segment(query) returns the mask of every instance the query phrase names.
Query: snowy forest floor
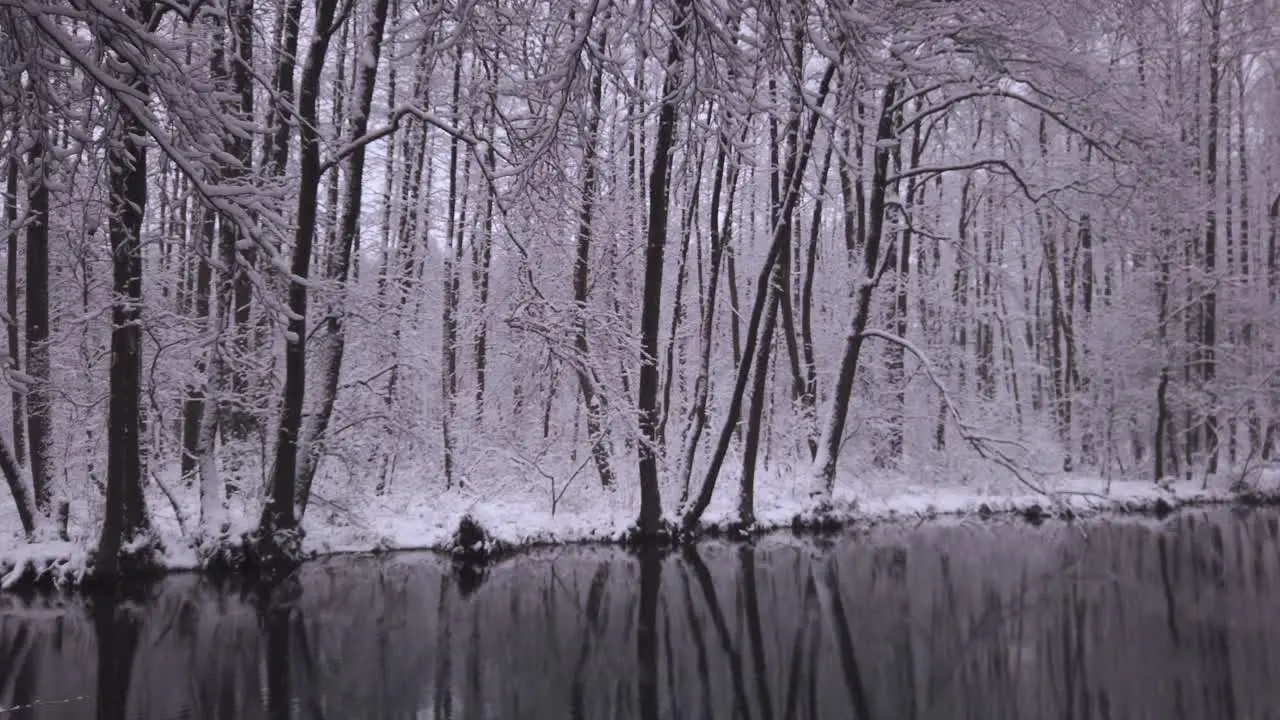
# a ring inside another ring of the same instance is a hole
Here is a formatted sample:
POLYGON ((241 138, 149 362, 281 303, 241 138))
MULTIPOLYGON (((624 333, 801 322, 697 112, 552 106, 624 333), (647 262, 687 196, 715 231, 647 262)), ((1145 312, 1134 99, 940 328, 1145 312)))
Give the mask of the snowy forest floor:
MULTIPOLYGON (((315 555, 404 550, 448 550, 463 517, 470 515, 492 539, 511 549, 559 544, 621 541, 638 515, 638 499, 633 491, 609 490, 579 480, 551 508, 551 485, 536 489, 523 482, 491 482, 446 490, 401 484, 382 495, 354 492, 335 482, 317 484, 312 506, 304 520, 304 550, 315 555)), ((1241 496, 1240 476, 1228 474, 1158 485, 1146 480, 1105 480, 1095 477, 1068 475, 1045 481, 1043 495, 1009 479, 957 482, 925 482, 898 474, 845 480, 837 486, 829 511, 819 518, 805 482, 797 482, 794 473, 772 472, 761 477, 756 492, 757 532, 792 528, 798 519, 812 528, 822 520, 845 526, 861 527, 892 522, 916 522, 934 517, 977 518, 1015 513, 1036 516, 1165 511, 1188 505, 1280 499, 1280 467, 1256 469, 1248 479, 1249 498, 1241 496)), ((73 508, 69 542, 27 544, 22 539, 12 503, 0 507, 0 587, 18 580, 29 569, 75 579, 97 537, 92 508, 73 508)), ((150 509, 165 550, 161 565, 172 571, 198 568, 198 553, 180 527, 172 503, 153 487, 150 509)), ((728 476, 703 517, 703 526, 713 533, 736 522, 736 486, 728 476)), ((255 499, 246 498, 230 506, 234 535, 252 529, 257 519, 255 499)), ((175 498, 188 518, 196 516, 195 493, 178 491, 175 498)), ((664 487, 668 518, 674 516, 678 487, 664 487)))

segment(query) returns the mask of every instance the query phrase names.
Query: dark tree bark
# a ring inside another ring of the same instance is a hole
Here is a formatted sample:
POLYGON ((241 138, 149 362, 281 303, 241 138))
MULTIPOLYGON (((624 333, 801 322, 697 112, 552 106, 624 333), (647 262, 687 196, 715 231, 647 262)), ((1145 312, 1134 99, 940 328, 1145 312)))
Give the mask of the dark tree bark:
POLYGON ((689 0, 676 0, 673 35, 668 50, 652 167, 649 179, 649 202, 641 328, 641 362, 637 395, 641 437, 638 447, 641 504, 637 527, 642 536, 655 536, 660 528, 662 511, 658 475, 659 426, 658 401, 659 381, 658 340, 662 301, 662 283, 669 209, 669 168, 676 132, 677 92, 681 84, 684 45, 692 22, 689 0))
MULTIPOLYGON (((483 226, 479 239, 473 233, 472 246, 472 271, 473 289, 478 307, 488 309, 490 286, 496 191, 490 186, 486 193, 483 226)), ((483 424, 488 366, 488 321, 483 315, 477 320, 473 343, 473 353, 476 376, 475 396, 477 421, 483 424)), ((496 170, 496 152, 490 144, 486 150, 484 162, 486 177, 493 177, 496 170)))
MULTIPOLYGON (((459 265, 462 257, 464 223, 460 216, 461 197, 467 190, 465 183, 460 187, 458 169, 461 140, 455 136, 450 141, 449 164, 449 186, 447 202, 447 222, 446 247, 444 255, 442 319, 442 396, 444 406, 441 421, 445 483, 447 489, 455 484, 455 446, 452 424, 456 416, 458 385, 458 319, 460 295, 459 265)), ((458 44, 452 82, 452 111, 456 122, 458 121, 463 58, 463 46, 458 44)))
MULTIPOLYGON (((785 291, 782 277, 787 271, 787 264, 779 260, 774 266, 773 272, 766 290, 765 311, 752 369, 751 404, 749 408, 743 451, 743 464, 739 492, 738 515, 740 524, 744 532, 749 532, 754 522, 754 481, 764 407, 767 402, 766 390, 773 337, 781 303, 781 297, 785 291)), ((785 245, 780 255, 785 256, 789 251, 785 245)))
MULTIPOLYGON (((1203 6, 1209 14, 1210 34, 1207 63, 1208 81, 1208 98, 1204 180, 1207 193, 1205 216, 1203 256, 1205 276, 1210 280, 1203 297, 1201 376, 1204 391, 1213 394, 1216 371, 1217 317, 1217 299, 1215 274, 1217 270, 1217 198, 1220 103, 1222 71, 1220 60, 1223 0, 1209 0, 1203 6)), ((1205 426, 1207 458, 1206 476, 1216 474, 1218 467, 1218 416, 1214 406, 1205 410, 1205 426)))
MULTIPOLYGON (((913 250, 914 233, 911 227, 912 213, 919 199, 920 184, 910 179, 906 184, 904 213, 909 222, 901 231, 894 261, 895 296, 891 315, 893 330, 899 338, 906 338, 909 324, 911 258, 913 250)), ((904 458, 904 445, 906 402, 905 347, 899 343, 891 343, 889 349, 890 384, 895 394, 892 407, 886 460, 893 463, 901 463, 904 458)), ((923 141, 919 123, 912 127, 912 137, 909 154, 906 163, 910 168, 918 167, 923 150, 923 141)), ((903 163, 901 152, 896 152, 896 161, 900 169, 903 163)))
MULTIPOLYGON (((12 149, 7 164, 4 209, 5 226, 8 230, 6 240, 6 311, 9 319, 6 325, 10 369, 16 371, 22 369, 19 333, 18 276, 18 224, 19 158, 17 151, 12 149)), ((15 388, 11 394, 12 452, 15 461, 19 467, 26 464, 26 422, 25 395, 15 388)))
MULTIPOLYGON (((180 477, 188 487, 194 482, 201 460, 200 431, 206 412, 206 399, 212 389, 210 381, 216 382, 221 379, 208 373, 208 360, 204 355, 196 358, 193 374, 194 379, 188 384, 183 404, 182 437, 183 452, 180 463, 180 477)), ((194 261, 197 265, 195 296, 193 306, 194 318, 208 327, 215 325, 220 318, 210 316, 212 269, 209 259, 214 251, 215 237, 221 243, 226 243, 229 234, 234 253, 234 236, 228 226, 230 222, 223 220, 223 232, 219 236, 217 212, 213 207, 205 206, 203 212, 199 236, 201 244, 194 261)), ((227 78, 223 28, 215 18, 212 22, 210 72, 213 83, 224 91, 227 78)), ((220 176, 226 176, 226 167, 220 171, 220 176)))
POLYGON ((867 229, 863 251, 862 277, 857 278, 855 289, 855 310, 844 348, 841 363, 834 390, 831 415, 819 441, 818 470, 826 496, 830 497, 834 489, 835 477, 853 383, 863 341, 863 333, 870 317, 873 294, 880 278, 881 266, 881 248, 888 169, 891 150, 887 145, 896 135, 891 109, 895 103, 898 86, 894 80, 885 87, 876 138, 875 155, 869 200, 867 229))
MULTIPOLYGON (((810 223, 808 245, 805 255, 804 277, 801 288, 800 307, 800 325, 804 371, 803 405, 810 412, 807 421, 811 424, 816 423, 817 387, 817 371, 814 350, 814 337, 812 324, 814 280, 819 258, 819 243, 826 198, 826 190, 835 144, 829 140, 818 179, 819 185, 810 223)), ((811 460, 816 457, 817 445, 812 429, 808 446, 811 460)))
MULTIPOLYGON (((102 532, 95 561, 95 572, 108 578, 118 573, 122 545, 150 531, 149 521, 142 491, 143 466, 141 441, 142 427, 142 345, 141 322, 143 259, 141 234, 148 194, 146 149, 141 140, 147 134, 143 124, 132 113, 120 112, 120 126, 108 155, 110 173, 108 230, 112 256, 113 282, 110 387, 107 436, 107 483, 102 532)), ((130 78, 131 89, 144 96, 150 91, 142 77, 130 78)))
POLYGON ((0 438, 0 471, 3 475, 12 495, 23 531, 28 540, 34 539, 36 528, 36 508, 20 466, 6 443, 0 438))
MULTIPOLYGON (((321 353, 318 407, 312 417, 302 442, 297 476, 296 503, 299 520, 304 515, 309 502, 312 485, 336 400, 346 344, 346 328, 344 319, 347 285, 351 277, 359 219, 362 211, 363 177, 367 146, 359 145, 350 155, 347 162, 345 193, 341 201, 341 215, 338 230, 338 247, 332 249, 326 275, 338 285, 336 305, 328 314, 325 325, 327 332, 325 352, 321 353)), ((354 101, 350 108, 348 140, 353 142, 365 135, 368 128, 378 64, 380 58, 389 0, 377 0, 370 10, 369 25, 358 55, 358 70, 355 80, 354 101)))
MULTIPOLYGON (((298 462, 298 445, 306 383, 306 348, 308 292, 304 282, 293 281, 289 288, 289 308, 293 316, 289 321, 285 355, 285 373, 274 470, 270 490, 259 524, 260 533, 265 541, 279 532, 290 533, 298 528, 294 504, 298 462)), ((300 141, 300 170, 294 251, 291 266, 291 276, 305 282, 309 276, 317 219, 318 193, 321 175, 317 104, 325 59, 330 41, 337 0, 319 0, 317 4, 314 35, 311 41, 300 87, 298 106, 300 141)))
MULTIPOLYGON (((720 470, 739 419, 745 390, 758 343, 762 341, 759 331, 765 311, 775 264, 781 262, 781 254, 788 249, 789 233, 785 223, 775 223, 770 247, 757 280, 756 295, 747 332, 747 341, 742 360, 739 364, 734 387, 726 417, 709 467, 693 504, 687 508, 681 520, 682 529, 687 532, 695 528, 712 497, 720 470)), ((787 189, 776 217, 783 218, 791 215, 798 200, 800 187, 811 153, 815 135, 821 117, 819 113, 811 113, 804 141, 788 160, 784 176, 787 180, 787 189)), ((836 63, 829 63, 823 75, 814 103, 819 108, 824 105, 835 74, 836 63)))
MULTIPOLYGON (((21 368, 19 359, 17 261, 18 225, 17 195, 19 187, 19 160, 15 151, 9 157, 7 165, 4 207, 5 226, 8 230, 6 240, 6 289, 7 333, 10 369, 15 372, 21 368)), ((24 394, 16 389, 11 393, 13 450, 0 439, 0 467, 15 503, 24 534, 31 540, 35 534, 36 506, 22 469, 25 459, 25 423, 24 394)))
POLYGON ((49 294, 49 229, 50 197, 45 164, 49 159, 43 136, 38 132, 28 155, 26 250, 26 313, 25 317, 26 373, 33 379, 26 398, 31 480, 34 499, 38 511, 47 516, 51 514, 52 494, 52 411, 49 384, 50 371, 49 338, 50 331, 49 294))
MULTIPOLYGON (((1153 443, 1153 480, 1160 483, 1168 473, 1166 466, 1167 434, 1172 418, 1168 402, 1167 393, 1171 371, 1167 357, 1169 350, 1168 345, 1169 295, 1171 279, 1171 263, 1166 255, 1160 259, 1157 283, 1158 307, 1157 324, 1160 353, 1166 358, 1162 361, 1156 393, 1156 413, 1153 443)), ((1168 232, 1164 237, 1168 240, 1168 232)))
POLYGON ((703 169, 703 153, 700 149, 694 163, 696 170, 689 200, 682 217, 680 231, 680 252, 677 264, 677 277, 668 338, 665 355, 665 373, 660 404, 660 418, 657 431, 659 446, 665 450, 667 443, 666 429, 672 406, 671 393, 676 379, 684 365, 683 348, 678 359, 676 353, 677 345, 682 345, 679 337, 680 327, 686 313, 684 294, 688 276, 688 259, 690 246, 693 240, 693 227, 699 207, 703 169))
MULTIPOLYGON (((254 0, 232 0, 231 33, 234 51, 231 63, 231 79, 238 101, 237 114, 240 121, 250 125, 255 119, 253 66, 254 60, 254 0)), ((233 257, 236 269, 232 300, 236 357, 245 358, 257 351, 259 344, 252 320, 253 287, 251 274, 258 265, 258 251, 254 243, 246 243, 242 251, 233 257)), ((226 417, 226 431, 232 438, 244 440, 259 428, 260 419, 253 409, 254 395, 261 390, 255 387, 244 362, 232 363, 230 376, 233 401, 219 409, 226 417)), ((232 138, 230 152, 236 160, 228 179, 240 179, 251 174, 253 167, 253 144, 250 138, 237 135, 232 138)))
MULTIPOLYGON (((726 164, 731 148, 728 136, 723 131, 719 138, 710 205, 710 239, 711 247, 706 294, 701 327, 699 367, 694 389, 695 394, 690 409, 690 422, 685 434, 678 472, 678 479, 681 489, 680 505, 683 510, 688 499, 690 479, 698 445, 707 421, 706 407, 710 390, 710 363, 719 281, 727 244, 731 236, 733 203, 739 167, 736 163, 726 171, 726 164), (721 219, 721 202, 724 186, 728 186, 728 207, 721 219)), ((743 139, 750 124, 744 122, 743 139)), ((733 115, 726 113, 726 121, 733 115)), ((736 325, 737 321, 735 317, 732 321, 736 325)))
MULTIPOLYGON (((597 149, 603 88, 603 66, 597 62, 591 83, 591 115, 583 140, 583 173, 573 280, 575 308, 574 342, 578 360, 576 371, 580 393, 586 410, 586 423, 592 456, 601 484, 609 488, 616 483, 611 462, 611 446, 604 424, 608 407, 607 400, 598 390, 598 384, 590 359, 586 317, 590 278, 591 250, 593 235, 593 219, 598 190, 597 149)), ((599 43, 604 47, 607 33, 602 31, 599 43)))
POLYGON ((290 151, 290 137, 292 132, 295 92, 294 76, 299 40, 299 29, 303 0, 288 0, 278 20, 279 24, 275 36, 279 40, 274 60, 274 73, 272 81, 272 97, 276 99, 267 108, 266 126, 271 134, 270 142, 264 143, 261 164, 272 178, 282 176, 287 169, 290 151))

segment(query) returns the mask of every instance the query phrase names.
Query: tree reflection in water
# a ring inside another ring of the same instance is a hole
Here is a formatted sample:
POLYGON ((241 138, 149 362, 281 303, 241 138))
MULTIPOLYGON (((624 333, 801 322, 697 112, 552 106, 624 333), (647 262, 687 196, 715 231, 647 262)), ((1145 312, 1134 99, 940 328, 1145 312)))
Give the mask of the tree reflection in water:
POLYGON ((755 545, 705 544, 673 554, 578 548, 536 554, 490 569, 481 585, 459 582, 448 563, 422 554, 312 562, 272 588, 240 588, 180 574, 148 587, 92 598, 0 597, 0 708, 8 718, 555 718, 786 718, 1261 717, 1272 711, 1272 681, 1280 669, 1280 545, 1275 512, 1183 514, 1165 523, 1125 522, 1030 528, 1019 525, 884 530, 823 545, 786 538, 763 538, 755 545))

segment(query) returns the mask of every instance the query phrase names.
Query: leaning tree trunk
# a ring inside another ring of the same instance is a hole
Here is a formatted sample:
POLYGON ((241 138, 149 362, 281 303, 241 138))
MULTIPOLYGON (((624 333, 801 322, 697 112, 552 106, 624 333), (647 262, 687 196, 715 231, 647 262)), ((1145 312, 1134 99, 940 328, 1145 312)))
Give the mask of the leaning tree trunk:
MULTIPOLYGON (((313 481, 336 399, 345 349, 345 323, 342 317, 346 302, 346 287, 350 276, 358 222, 362 208, 363 177, 366 145, 360 144, 352 152, 348 160, 346 194, 342 202, 342 212, 338 232, 339 247, 333 249, 327 276, 338 284, 338 307, 332 311, 326 324, 329 334, 327 352, 321 353, 318 407, 301 445, 296 503, 299 519, 303 516, 308 505, 313 481)), ((376 0, 365 39, 359 56, 355 98, 350 123, 349 142, 357 142, 367 131, 389 0, 376 0)))
MULTIPOLYGON (((734 192, 737 182, 737 164, 729 169, 726 177, 726 162, 731 148, 729 139, 723 132, 719 138, 710 203, 710 225, 709 230, 711 246, 705 304, 701 321, 699 366, 694 388, 694 396, 689 412, 689 424, 685 430, 677 479, 681 488, 680 507, 684 507, 688 499, 690 481, 697 448, 707 421, 706 407, 710 390, 710 362, 718 288, 726 245, 730 236, 734 192), (722 194, 726 185, 729 189, 728 206, 722 221, 720 213, 722 194)), ((744 122, 744 136, 749 124, 744 122)))
MULTIPOLYGON (((747 331, 746 344, 738 370, 729 406, 710 465, 697 495, 681 519, 682 530, 688 532, 694 529, 711 500, 720 470, 739 419, 746 387, 760 335, 760 326, 770 294, 769 289, 775 265, 788 244, 790 229, 788 224, 777 221, 772 229, 773 235, 770 247, 758 277, 755 299, 747 331)), ((811 116, 804 140, 788 159, 785 173, 786 189, 777 218, 790 217, 798 201, 801 181, 807 168, 821 114, 815 111, 811 116)), ((818 109, 824 105, 836 70, 835 63, 829 63, 822 78, 814 104, 818 109)))
POLYGON ((892 108, 895 102, 898 83, 891 82, 885 87, 878 126, 871 189, 869 200, 867 231, 863 251, 863 277, 858 279, 855 291, 856 306, 845 344, 840 367, 835 386, 830 416, 820 438, 818 456, 814 463, 826 497, 829 501, 834 489, 835 476, 853 384, 863 340, 863 333, 869 320, 874 290, 880 278, 882 241, 888 166, 891 151, 891 142, 895 136, 892 108))
MULTIPOLYGON (((16 389, 11 394, 13 451, 0 440, 0 468, 10 489, 25 535, 30 539, 34 536, 36 511, 32 493, 22 469, 25 458, 25 414, 23 393, 16 389)), ((4 217, 7 230, 6 307, 8 318, 7 329, 10 371, 20 370, 19 357, 17 281, 18 206, 17 199, 19 172, 18 158, 15 150, 7 164, 4 217)))

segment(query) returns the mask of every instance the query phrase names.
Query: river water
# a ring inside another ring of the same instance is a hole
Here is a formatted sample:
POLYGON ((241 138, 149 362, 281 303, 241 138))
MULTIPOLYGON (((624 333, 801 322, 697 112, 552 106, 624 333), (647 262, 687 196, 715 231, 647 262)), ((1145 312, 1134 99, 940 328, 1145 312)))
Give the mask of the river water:
POLYGON ((934 524, 845 535, 824 542, 766 537, 753 546, 708 544, 679 554, 636 556, 612 549, 574 548, 532 554, 493 568, 482 578, 458 576, 440 558, 424 555, 334 558, 311 563, 271 589, 216 585, 195 575, 179 575, 111 597, 0 597, 0 720, 39 718, 745 718, 1280 718, 1280 512, 1221 510, 1182 512, 1167 521, 1116 520, 1065 524, 934 524))

